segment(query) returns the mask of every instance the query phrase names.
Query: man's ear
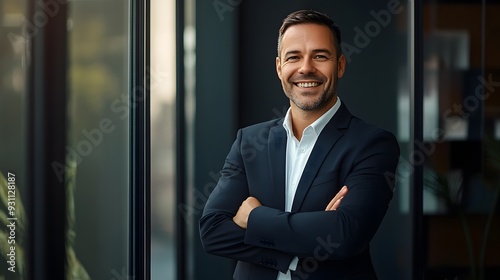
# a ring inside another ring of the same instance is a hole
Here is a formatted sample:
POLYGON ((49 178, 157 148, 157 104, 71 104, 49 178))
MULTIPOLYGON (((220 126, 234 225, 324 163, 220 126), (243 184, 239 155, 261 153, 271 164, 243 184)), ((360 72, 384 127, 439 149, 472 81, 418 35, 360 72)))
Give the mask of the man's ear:
POLYGON ((281 81, 281 61, 280 57, 276 57, 276 71, 279 78, 281 81))
POLYGON ((346 69, 346 59, 344 55, 342 54, 338 60, 337 66, 338 68, 338 76, 340 79, 343 75, 346 69))

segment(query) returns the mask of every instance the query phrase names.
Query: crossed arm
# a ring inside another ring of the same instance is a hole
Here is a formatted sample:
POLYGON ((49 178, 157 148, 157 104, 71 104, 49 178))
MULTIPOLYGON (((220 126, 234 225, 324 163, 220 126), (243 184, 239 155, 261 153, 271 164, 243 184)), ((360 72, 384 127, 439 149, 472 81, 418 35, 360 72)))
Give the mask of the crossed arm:
POLYGON ((347 177, 341 179, 347 187, 339 191, 329 202, 323 211, 289 213, 264 205, 249 193, 248 180, 241 154, 241 134, 234 144, 226 160, 219 183, 209 198, 200 222, 200 233, 205 250, 210 253, 260 265, 269 263, 269 259, 276 260, 272 267, 285 273, 294 256, 305 257, 314 255, 319 239, 330 244, 340 244, 327 257, 332 260, 349 258, 357 255, 366 249, 386 212, 388 204, 393 195, 384 175, 385 171, 395 172, 399 154, 394 137, 384 133, 372 137, 370 142, 362 147, 356 146, 357 154, 352 167, 348 167, 349 173, 347 177))
MULTIPOLYGON (((258 199, 254 197, 250 196, 242 202, 236 214, 233 218, 233 220, 237 225, 243 229, 247 228, 248 219, 250 214, 253 209, 262 205, 258 199)), ((335 211, 339 206, 344 196, 347 194, 348 190, 347 186, 344 186, 335 196, 329 203, 325 209, 325 211, 335 211)))

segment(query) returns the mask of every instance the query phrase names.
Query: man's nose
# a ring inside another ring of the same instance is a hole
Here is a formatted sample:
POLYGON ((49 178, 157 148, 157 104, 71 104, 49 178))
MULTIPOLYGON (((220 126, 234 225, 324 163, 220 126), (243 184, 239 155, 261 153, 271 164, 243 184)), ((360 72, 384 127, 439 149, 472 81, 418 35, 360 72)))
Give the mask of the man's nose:
POLYGON ((299 70, 300 75, 301 74, 305 74, 314 73, 316 70, 313 63, 312 59, 308 58, 304 58, 302 64, 299 70))

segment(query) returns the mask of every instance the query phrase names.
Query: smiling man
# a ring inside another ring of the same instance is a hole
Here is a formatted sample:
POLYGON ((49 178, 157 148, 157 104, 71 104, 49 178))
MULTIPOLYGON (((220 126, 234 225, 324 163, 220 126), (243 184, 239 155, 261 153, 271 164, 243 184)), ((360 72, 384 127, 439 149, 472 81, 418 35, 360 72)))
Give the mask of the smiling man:
POLYGON ((333 32, 339 32, 335 24, 331 30, 328 26, 312 23, 304 23, 281 27, 278 47, 278 56, 276 60, 276 68, 285 93, 290 100, 292 124, 296 138, 300 141, 303 128, 312 123, 333 107, 337 100, 336 89, 338 78, 343 76, 346 64, 345 58, 336 47, 336 37, 333 32))
POLYGON ((385 178, 384 174, 394 174, 399 157, 399 146, 393 134, 367 123, 352 115, 337 95, 337 83, 346 70, 346 60, 340 49, 341 33, 336 24, 327 15, 314 11, 302 10, 290 14, 284 21, 279 31, 276 70, 286 96, 290 99, 290 107, 285 117, 240 129, 224 164, 218 184, 208 199, 200 223, 200 237, 207 252, 238 260, 233 279, 283 280, 298 279, 377 279, 371 260, 369 245, 385 214, 393 194, 394 182, 385 178), (259 139, 258 144, 248 139, 259 139))

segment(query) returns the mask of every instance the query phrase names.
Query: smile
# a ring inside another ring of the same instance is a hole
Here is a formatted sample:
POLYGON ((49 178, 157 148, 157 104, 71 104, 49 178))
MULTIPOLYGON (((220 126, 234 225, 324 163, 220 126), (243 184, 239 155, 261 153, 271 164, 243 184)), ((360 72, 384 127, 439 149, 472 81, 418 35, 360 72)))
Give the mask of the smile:
POLYGON ((297 86, 303 88, 307 88, 316 87, 320 85, 320 83, 316 82, 308 82, 306 83, 296 83, 297 86))

